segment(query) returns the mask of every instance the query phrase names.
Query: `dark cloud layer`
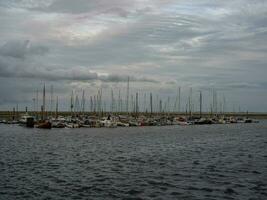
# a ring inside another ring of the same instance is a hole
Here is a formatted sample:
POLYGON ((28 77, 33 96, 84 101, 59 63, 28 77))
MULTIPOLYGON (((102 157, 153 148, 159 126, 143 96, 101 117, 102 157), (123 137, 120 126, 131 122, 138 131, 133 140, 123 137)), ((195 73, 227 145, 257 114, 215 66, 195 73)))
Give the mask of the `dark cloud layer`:
POLYGON ((10 57, 19 58, 21 59, 31 55, 42 55, 48 52, 48 47, 42 46, 33 46, 31 45, 29 40, 24 40, 26 41, 9 41, 5 43, 1 48, 0 46, 0 55, 2 56, 6 56, 10 57))
POLYGON ((48 80, 57 81, 65 80, 72 81, 94 81, 99 80, 105 82, 127 82, 129 77, 130 81, 135 82, 150 82, 155 83, 159 82, 152 79, 144 78, 137 78, 133 76, 125 75, 116 75, 114 74, 100 75, 94 72, 90 72, 90 71, 87 67, 83 67, 63 68, 52 66, 37 66, 37 63, 32 62, 27 59, 34 55, 42 55, 48 52, 48 48, 44 46, 32 46, 28 40, 22 42, 20 41, 13 41, 5 43, 0 49, 0 77, 20 78, 39 79, 45 81, 50 81, 48 80))

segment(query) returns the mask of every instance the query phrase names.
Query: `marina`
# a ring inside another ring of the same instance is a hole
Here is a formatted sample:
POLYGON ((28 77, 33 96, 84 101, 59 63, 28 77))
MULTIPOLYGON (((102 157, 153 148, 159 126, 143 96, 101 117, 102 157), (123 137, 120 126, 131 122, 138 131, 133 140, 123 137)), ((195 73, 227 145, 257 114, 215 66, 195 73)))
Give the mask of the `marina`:
POLYGON ((181 126, 196 125, 201 125, 226 124, 249 123, 259 123, 259 119, 253 119, 248 116, 237 115, 235 116, 220 116, 206 117, 192 116, 190 117, 173 113, 169 115, 165 115, 155 114, 151 115, 139 114, 138 117, 131 115, 120 114, 102 113, 101 116, 90 114, 72 116, 67 113, 61 113, 66 115, 65 116, 61 115, 54 117, 51 116, 43 120, 36 120, 36 116, 26 113, 21 115, 18 119, 14 118, 11 120, 5 120, 7 119, 0 120, 0 123, 5 124, 15 124, 26 127, 31 128, 42 128, 46 129, 57 128, 102 128, 100 127, 109 128, 123 127, 150 126, 168 126, 177 125, 181 126))
MULTIPOLYGON (((250 117, 249 112, 226 112, 226 99, 224 94, 219 102, 217 90, 211 89, 211 96, 210 107, 206 107, 206 112, 203 111, 203 93, 199 90, 197 101, 193 97, 193 88, 189 89, 188 99, 182 101, 181 87, 178 87, 177 94, 173 100, 169 97, 160 97, 151 93, 143 95, 143 99, 140 98, 140 94, 136 91, 135 96, 130 93, 130 76, 127 80, 125 99, 119 89, 117 98, 111 88, 111 95, 109 100, 103 98, 103 91, 101 88, 97 90, 97 94, 86 99, 85 90, 82 90, 81 97, 73 91, 70 96, 70 100, 69 111, 59 112, 59 97, 56 95, 56 103, 54 100, 54 88, 51 84, 49 98, 47 97, 46 84, 43 85, 40 109, 38 88, 33 99, 32 111, 28 111, 28 106, 25 107, 25 112, 18 110, 18 105, 10 112, 5 112, 5 117, 3 111, 0 123, 9 124, 17 124, 31 128, 40 128, 44 129, 59 128, 99 128, 103 127, 108 128, 140 126, 157 126, 178 125, 182 126, 193 125, 200 125, 248 123, 259 123, 259 121, 250 117), (108 110, 106 104, 109 101, 110 107, 108 110), (181 111, 184 104, 184 112, 181 111), (143 100, 143 104, 140 104, 141 100, 143 100), (149 104, 146 103, 149 99, 149 104)), ((262 116, 255 114, 251 116, 262 116)), ((263 112, 262 117, 265 116, 263 112)))

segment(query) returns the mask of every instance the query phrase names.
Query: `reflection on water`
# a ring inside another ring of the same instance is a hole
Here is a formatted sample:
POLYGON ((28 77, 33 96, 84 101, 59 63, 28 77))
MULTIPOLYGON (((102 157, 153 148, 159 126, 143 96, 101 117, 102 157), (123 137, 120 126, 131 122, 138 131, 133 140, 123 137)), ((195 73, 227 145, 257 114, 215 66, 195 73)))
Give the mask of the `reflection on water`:
POLYGON ((48 130, 28 129, 16 126, 0 125, 0 199, 134 199, 267 199, 267 121, 256 124, 240 124, 182 127, 177 126, 104 129, 72 129, 48 130))

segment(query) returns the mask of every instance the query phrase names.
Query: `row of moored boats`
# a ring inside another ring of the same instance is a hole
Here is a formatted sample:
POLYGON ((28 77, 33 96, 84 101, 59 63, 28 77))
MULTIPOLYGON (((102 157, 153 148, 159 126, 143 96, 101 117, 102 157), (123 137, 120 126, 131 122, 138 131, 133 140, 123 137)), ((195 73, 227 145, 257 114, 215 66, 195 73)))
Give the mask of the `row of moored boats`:
POLYGON ((183 125, 181 126, 191 125, 219 124, 247 123, 256 123, 260 122, 249 118, 239 117, 220 117, 218 116, 206 118, 195 117, 177 116, 150 116, 148 117, 143 115, 138 117, 129 115, 114 115, 110 114, 106 117, 90 116, 71 116, 65 117, 61 116, 55 117, 49 117, 44 120, 37 120, 34 116, 30 116, 27 112, 25 114, 21 116, 19 120, 10 120, 8 121, 4 120, 0 121, 0 123, 11 124, 18 124, 22 126, 29 127, 41 128, 45 129, 58 128, 82 128, 80 127, 89 128, 98 128, 102 127, 111 128, 119 127, 142 126, 155 126, 178 125, 183 125))

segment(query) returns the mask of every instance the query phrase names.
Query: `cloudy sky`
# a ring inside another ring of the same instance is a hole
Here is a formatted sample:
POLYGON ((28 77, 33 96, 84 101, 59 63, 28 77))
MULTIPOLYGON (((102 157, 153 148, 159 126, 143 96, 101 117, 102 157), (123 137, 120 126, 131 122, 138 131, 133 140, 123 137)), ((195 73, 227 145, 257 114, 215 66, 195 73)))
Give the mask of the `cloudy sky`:
POLYGON ((87 100, 101 87, 107 102, 112 87, 116 96, 121 89, 121 97, 125 98, 127 76, 131 78, 130 88, 132 93, 139 92, 141 97, 150 92, 165 100, 170 96, 171 102, 175 99, 177 87, 182 87, 182 106, 185 106, 189 93, 189 88, 193 88, 194 101, 197 106, 198 90, 204 91, 204 107, 208 108, 211 102, 211 90, 216 89, 219 103, 225 95, 228 111, 236 109, 255 111, 267 111, 267 0, 113 0, 0 0, 0 110, 12 109, 17 103, 22 108, 27 105, 31 107, 35 89, 41 89, 45 82, 48 89, 52 84, 56 95, 60 97, 61 109, 68 109, 70 95, 72 90, 78 95, 85 89, 87 100))

